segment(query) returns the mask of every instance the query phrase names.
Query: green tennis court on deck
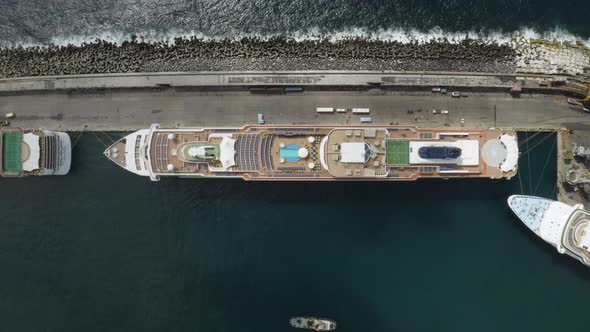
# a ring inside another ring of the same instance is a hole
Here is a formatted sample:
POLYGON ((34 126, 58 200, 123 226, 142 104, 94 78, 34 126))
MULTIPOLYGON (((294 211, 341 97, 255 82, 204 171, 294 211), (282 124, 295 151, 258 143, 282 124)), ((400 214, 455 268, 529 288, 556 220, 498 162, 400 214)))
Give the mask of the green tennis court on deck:
POLYGON ((21 156, 22 132, 9 132, 3 134, 2 141, 2 168, 3 172, 20 173, 22 169, 21 156))
POLYGON ((388 140, 386 143, 386 163, 390 165, 402 165, 409 164, 409 141, 388 140))

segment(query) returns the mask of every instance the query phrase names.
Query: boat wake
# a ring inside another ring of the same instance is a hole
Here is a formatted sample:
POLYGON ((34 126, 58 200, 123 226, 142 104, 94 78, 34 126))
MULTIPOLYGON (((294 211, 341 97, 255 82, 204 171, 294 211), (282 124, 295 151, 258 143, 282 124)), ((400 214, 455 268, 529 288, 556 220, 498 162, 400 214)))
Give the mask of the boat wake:
POLYGON ((176 38, 195 39, 206 41, 217 41, 227 39, 238 40, 246 38, 254 38, 265 40, 281 37, 294 40, 298 42, 312 40, 325 40, 333 42, 350 39, 361 39, 371 41, 396 41, 402 43, 424 43, 434 40, 442 40, 448 43, 459 43, 467 39, 472 39, 490 43, 505 44, 509 43, 516 38, 527 39, 540 39, 559 42, 578 43, 590 47, 590 38, 586 39, 571 33, 561 27, 557 26, 550 30, 542 32, 526 27, 514 32, 492 31, 473 31, 451 32, 436 28, 426 31, 411 29, 393 28, 389 29, 371 30, 363 28, 354 28, 330 32, 325 32, 318 28, 281 34, 239 33, 235 34, 210 35, 199 31, 168 30, 164 32, 153 30, 136 31, 132 32, 118 31, 107 31, 86 35, 73 35, 52 37, 46 42, 35 41, 31 38, 26 38, 14 41, 0 40, 0 47, 14 47, 19 46, 26 47, 45 46, 49 45, 62 46, 71 45, 78 46, 100 40, 119 45, 126 41, 130 41, 134 39, 150 43, 173 43, 176 38))

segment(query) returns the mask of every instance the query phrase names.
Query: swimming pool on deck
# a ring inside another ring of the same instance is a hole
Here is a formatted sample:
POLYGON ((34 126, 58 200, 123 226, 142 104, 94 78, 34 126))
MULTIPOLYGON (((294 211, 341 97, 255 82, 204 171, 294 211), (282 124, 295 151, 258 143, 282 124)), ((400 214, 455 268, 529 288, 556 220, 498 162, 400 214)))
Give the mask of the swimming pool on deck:
POLYGON ((299 146, 296 144, 290 144, 288 145, 280 148, 279 152, 279 156, 287 161, 291 162, 295 162, 300 158, 299 153, 299 146))
POLYGON ((279 156, 282 164, 285 161, 296 162, 300 159, 305 158, 309 155, 309 151, 307 148, 298 146, 297 144, 290 144, 285 146, 281 143, 279 151, 279 156))

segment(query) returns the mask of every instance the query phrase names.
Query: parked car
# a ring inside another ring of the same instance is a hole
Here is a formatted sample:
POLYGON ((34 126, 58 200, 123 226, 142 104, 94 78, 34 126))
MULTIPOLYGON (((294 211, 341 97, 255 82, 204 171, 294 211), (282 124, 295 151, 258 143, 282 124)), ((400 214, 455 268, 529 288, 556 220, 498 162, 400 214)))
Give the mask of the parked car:
POLYGON ((451 94, 452 97, 461 97, 461 93, 457 91, 453 91, 451 94))

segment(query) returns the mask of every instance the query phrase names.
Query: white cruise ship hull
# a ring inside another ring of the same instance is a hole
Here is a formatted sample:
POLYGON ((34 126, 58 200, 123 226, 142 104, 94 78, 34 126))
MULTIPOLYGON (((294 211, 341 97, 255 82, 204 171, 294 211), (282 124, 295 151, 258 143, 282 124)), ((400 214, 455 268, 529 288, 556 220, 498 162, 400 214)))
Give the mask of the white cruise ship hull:
POLYGON ((567 254, 581 261, 586 264, 585 259, 588 254, 588 247, 586 244, 590 238, 590 232, 586 232, 587 217, 585 216, 588 212, 583 210, 583 206, 580 204, 573 206, 560 202, 539 197, 520 195, 513 195, 508 198, 508 204, 517 217, 532 231, 545 241, 554 246, 559 253, 567 254))
POLYGON ((160 128, 158 123, 149 127, 127 135, 103 151, 106 157, 128 171, 157 181, 164 177, 176 177, 189 178, 200 177, 239 178, 250 181, 412 181, 422 178, 510 178, 518 172, 518 145, 516 132, 497 128, 444 130, 424 129, 408 126, 290 126, 255 126, 249 125, 239 128, 160 128), (424 153, 419 151, 440 151, 451 149, 456 152, 453 158, 424 153))
POLYGON ((46 166, 42 175, 66 175, 70 171, 71 163, 71 140, 68 134, 63 132, 54 132, 46 131, 46 135, 50 138, 51 134, 55 135, 55 141, 52 154, 48 154, 48 157, 53 158, 51 163, 47 162, 45 166, 46 166))

